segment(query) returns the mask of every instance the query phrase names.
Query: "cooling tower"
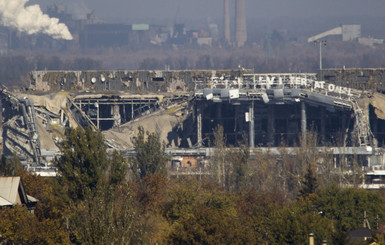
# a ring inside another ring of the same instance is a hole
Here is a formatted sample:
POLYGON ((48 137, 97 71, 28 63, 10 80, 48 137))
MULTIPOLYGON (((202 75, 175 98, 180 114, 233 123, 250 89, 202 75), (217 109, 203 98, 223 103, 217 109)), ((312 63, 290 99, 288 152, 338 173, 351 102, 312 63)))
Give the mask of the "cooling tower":
POLYGON ((236 0, 236 6, 235 25, 235 45, 238 47, 242 47, 245 43, 247 40, 246 18, 246 5, 245 0, 236 0))
POLYGON ((231 0, 224 0, 224 34, 225 44, 228 45, 229 45, 231 41, 230 38, 231 33, 230 32, 230 16, 229 1, 231 0))

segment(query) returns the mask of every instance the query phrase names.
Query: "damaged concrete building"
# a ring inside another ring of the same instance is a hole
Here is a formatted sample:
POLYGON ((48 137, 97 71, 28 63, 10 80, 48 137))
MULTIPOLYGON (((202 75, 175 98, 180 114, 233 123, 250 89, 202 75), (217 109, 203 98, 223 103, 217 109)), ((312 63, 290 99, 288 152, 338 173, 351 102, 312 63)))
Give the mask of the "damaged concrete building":
MULTIPOLYGON (((167 152, 170 156, 204 158, 211 154, 215 127, 219 125, 223 126, 227 146, 238 146, 239 142, 247 138, 251 153, 258 151, 273 151, 284 146, 288 149, 299 146, 310 131, 316 133, 319 150, 332 152, 338 165, 339 156, 358 155, 363 168, 374 165, 385 166, 382 147, 385 142, 385 101, 383 78, 385 69, 337 69, 323 70, 323 81, 314 73, 286 73, 266 74, 256 73, 252 70, 241 69, 236 70, 137 71, 34 71, 30 73, 30 85, 22 94, 2 89, 3 121, 3 144, 6 155, 16 152, 25 158, 29 165, 38 168, 60 153, 57 146, 63 137, 64 128, 82 126, 101 130, 110 149, 120 150, 129 154, 132 150, 138 126, 143 126, 146 130, 158 133, 167 146, 167 152)), ((179 160, 180 165, 200 165, 195 162, 179 160)))

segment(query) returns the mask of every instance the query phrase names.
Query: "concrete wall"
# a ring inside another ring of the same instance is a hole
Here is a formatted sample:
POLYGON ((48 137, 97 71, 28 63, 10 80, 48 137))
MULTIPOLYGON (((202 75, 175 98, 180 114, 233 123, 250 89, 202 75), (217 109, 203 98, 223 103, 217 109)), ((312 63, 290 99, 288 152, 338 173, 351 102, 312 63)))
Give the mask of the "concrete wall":
POLYGON ((204 82, 208 81, 212 77, 216 77, 227 76, 236 77, 240 76, 242 72, 251 72, 247 70, 190 70, 174 71, 152 70, 133 71, 125 70, 118 71, 110 70, 104 71, 32 71, 29 76, 30 84, 29 89, 37 91, 57 92, 60 91, 141 91, 164 92, 193 91, 195 86, 194 81, 197 80, 204 82))
POLYGON ((341 86, 362 90, 373 91, 381 92, 381 93, 385 92, 385 68, 355 68, 345 69, 326 69, 322 70, 323 76, 325 80, 336 85, 341 86))

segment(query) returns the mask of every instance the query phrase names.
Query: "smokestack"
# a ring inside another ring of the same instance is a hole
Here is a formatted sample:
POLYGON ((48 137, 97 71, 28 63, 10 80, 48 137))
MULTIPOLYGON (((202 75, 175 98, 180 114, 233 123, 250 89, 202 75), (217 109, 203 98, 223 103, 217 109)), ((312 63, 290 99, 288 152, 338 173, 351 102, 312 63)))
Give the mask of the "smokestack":
POLYGON ((235 22, 236 20, 235 27, 235 43, 237 47, 243 47, 247 40, 246 17, 246 5, 245 0, 236 0, 236 11, 235 22))
POLYGON ((229 45, 231 41, 230 38, 231 33, 230 32, 230 13, 229 4, 229 0, 224 0, 224 33, 225 45, 229 45))
POLYGON ((51 18, 47 15, 42 12, 39 5, 36 4, 25 7, 26 3, 30 0, 0 0, 0 21, 4 26, 17 28, 16 29, 21 32, 25 32, 29 34, 43 33, 51 36, 56 39, 61 39, 72 40, 72 36, 65 24, 59 23, 59 19, 55 18, 51 18))

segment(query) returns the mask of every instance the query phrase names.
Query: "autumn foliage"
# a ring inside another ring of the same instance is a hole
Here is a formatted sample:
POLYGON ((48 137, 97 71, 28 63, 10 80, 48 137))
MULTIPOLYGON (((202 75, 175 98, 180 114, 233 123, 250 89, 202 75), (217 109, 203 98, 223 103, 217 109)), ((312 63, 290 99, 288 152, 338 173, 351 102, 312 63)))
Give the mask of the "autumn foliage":
MULTIPOLYGON (((218 152, 215 160, 221 163, 222 169, 211 175, 170 178, 164 175, 163 161, 160 168, 155 168, 143 175, 131 171, 140 171, 141 160, 137 159, 125 160, 119 153, 107 154, 104 148, 95 147, 103 137, 91 131, 76 130, 68 133, 68 141, 63 142, 64 157, 59 160, 61 178, 44 178, 19 170, 18 175, 22 176, 27 193, 40 200, 33 214, 23 206, 0 209, 0 244, 181 244, 308 244, 308 233, 314 233, 316 245, 325 240, 330 244, 348 244, 348 232, 362 226, 364 210, 373 229, 385 222, 385 201, 380 192, 372 192, 351 188, 342 188, 335 184, 322 185, 319 180, 315 167, 322 163, 312 162, 307 158, 302 162, 285 155, 278 159, 268 154, 262 154, 256 159, 250 159, 243 148, 230 150, 224 159, 218 152), (295 186, 297 176, 291 173, 302 173, 302 177, 295 186), (279 169, 274 172, 268 167, 269 163, 279 169), (135 161, 137 168, 129 166, 135 161), (85 165, 92 169, 84 169, 85 165), (78 178, 80 174, 86 177, 78 178), (224 173, 224 177, 217 173, 224 173), (73 169, 75 173, 68 170, 73 169)), ((141 139, 142 154, 141 159, 164 159, 164 155, 155 157, 152 153, 162 154, 162 144, 156 142, 157 138, 153 135, 151 146, 145 145, 149 138, 141 139)), ((363 242, 384 241, 383 234, 376 234, 374 238, 363 242)))

